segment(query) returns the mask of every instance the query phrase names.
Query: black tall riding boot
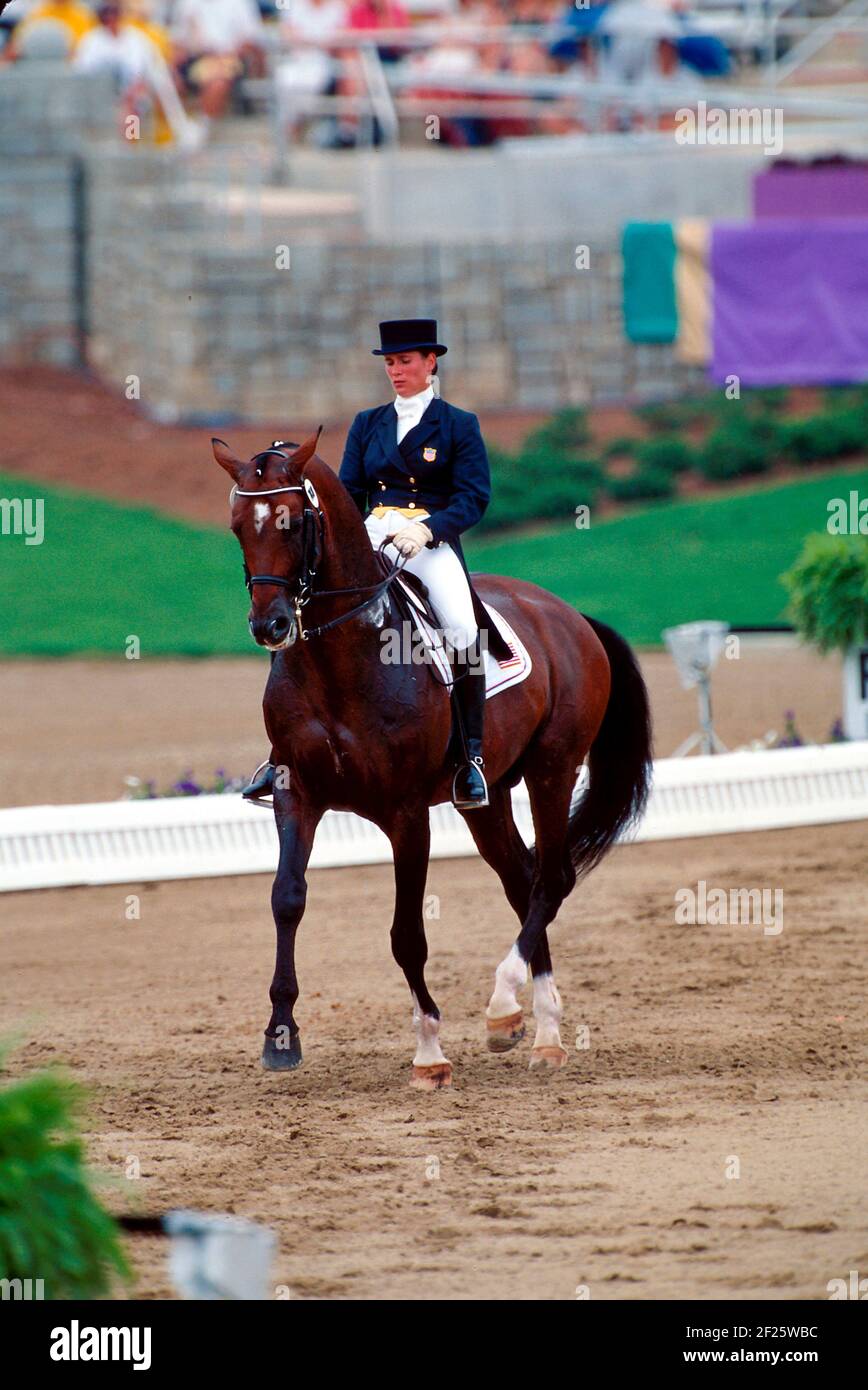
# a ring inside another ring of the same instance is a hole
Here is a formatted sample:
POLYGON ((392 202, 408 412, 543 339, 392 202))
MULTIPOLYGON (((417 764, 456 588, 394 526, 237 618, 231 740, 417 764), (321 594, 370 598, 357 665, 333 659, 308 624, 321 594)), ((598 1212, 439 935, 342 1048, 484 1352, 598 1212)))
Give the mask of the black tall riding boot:
POLYGON ((483 746, 484 715, 486 699, 485 671, 478 639, 463 652, 455 652, 453 670, 456 680, 453 692, 453 700, 457 705, 458 720, 466 761, 458 768, 453 780, 452 800, 454 805, 461 810, 481 808, 489 804, 488 789, 484 773, 483 746))

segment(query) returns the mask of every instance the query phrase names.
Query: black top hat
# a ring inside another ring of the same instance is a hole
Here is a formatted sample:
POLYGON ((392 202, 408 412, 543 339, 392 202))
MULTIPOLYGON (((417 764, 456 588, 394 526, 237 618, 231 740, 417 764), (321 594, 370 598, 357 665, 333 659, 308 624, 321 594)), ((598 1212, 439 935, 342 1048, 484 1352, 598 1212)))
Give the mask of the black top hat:
POLYGON ((379 325, 381 344, 380 348, 371 350, 374 355, 384 355, 413 350, 432 351, 438 356, 447 353, 447 347, 437 342, 437 321, 432 319, 383 321, 379 325))

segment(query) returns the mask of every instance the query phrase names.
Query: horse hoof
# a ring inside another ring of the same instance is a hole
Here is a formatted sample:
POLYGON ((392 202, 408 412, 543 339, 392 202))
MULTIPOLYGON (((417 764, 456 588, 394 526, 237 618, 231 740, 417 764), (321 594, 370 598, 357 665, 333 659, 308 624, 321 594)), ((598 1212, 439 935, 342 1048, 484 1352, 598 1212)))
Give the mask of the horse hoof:
POLYGON ((557 1070, 564 1066, 568 1058, 568 1052, 561 1046, 541 1046, 533 1048, 529 1065, 531 1070, 557 1070))
POLYGON ((288 1038, 283 1046, 284 1038, 276 1038, 266 1035, 262 1056, 262 1065, 265 1069, 273 1071, 287 1071, 296 1069, 303 1063, 299 1032, 288 1038))
POLYGON ((452 1081, 452 1065, 448 1060, 428 1065, 414 1065, 410 1083, 411 1088, 421 1091, 433 1091, 450 1086, 452 1081))
POLYGON ((499 1053, 508 1051, 515 1047, 523 1038, 526 1032, 521 1009, 513 1015, 498 1019, 486 1019, 487 1035, 487 1046, 489 1051, 499 1053))

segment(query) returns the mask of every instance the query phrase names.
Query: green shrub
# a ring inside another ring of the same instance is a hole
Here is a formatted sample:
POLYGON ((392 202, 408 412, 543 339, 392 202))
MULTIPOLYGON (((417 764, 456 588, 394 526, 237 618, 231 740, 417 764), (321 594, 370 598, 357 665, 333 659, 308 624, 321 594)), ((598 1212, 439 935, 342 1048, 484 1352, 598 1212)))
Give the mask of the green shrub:
POLYGON ((780 450, 780 442, 770 430, 756 427, 755 422, 734 421, 715 430, 707 437, 699 457, 699 467, 705 477, 714 480, 724 480, 761 473, 767 470, 775 460, 780 450))
POLYGON ((633 412, 653 434, 672 434, 690 425, 708 420, 717 412, 719 405, 718 398, 711 393, 707 392, 695 397, 663 402, 648 403, 637 407, 633 412))
POLYGON ((780 578, 790 595, 790 612, 795 626, 804 639, 825 653, 834 650, 842 651, 864 639, 868 633, 868 542, 860 536, 836 536, 820 533, 808 536, 796 564, 780 578))
POLYGON ((543 450, 514 456, 496 455, 492 469, 492 500, 479 525, 480 532, 527 524, 534 521, 572 516, 577 505, 592 506, 598 495, 603 478, 602 469, 592 460, 564 458, 543 450))
POLYGON ((633 455, 642 441, 635 437, 627 436, 613 438, 602 450, 602 457, 606 459, 616 457, 633 455))
POLYGON ((762 415, 766 414, 779 415, 785 410, 789 403, 790 392, 788 387, 753 388, 743 393, 741 401, 746 411, 752 415, 762 415))
POLYGON ((496 446, 487 446, 487 453, 492 479, 505 477, 514 474, 518 467, 518 455, 506 451, 496 446))
POLYGON ((554 453, 559 455, 572 454, 587 445, 591 437, 586 410, 580 406, 560 411, 530 433, 525 440, 520 454, 554 453))
POLYGON ((492 490, 491 501, 476 529, 481 532, 519 524, 526 519, 528 486, 526 480, 516 466, 517 459, 512 455, 497 459, 492 458, 493 451, 489 450, 489 457, 492 462, 491 474, 492 490))
POLYGON ((841 457, 865 450, 868 439, 868 417, 865 412, 857 408, 830 411, 803 419, 789 422, 785 430, 784 448, 788 456, 800 463, 808 463, 841 457))
POLYGON ((696 454, 688 443, 676 436, 660 436, 640 444, 636 452, 636 457, 641 470, 649 469, 653 472, 660 470, 670 473, 680 473, 696 465, 696 454))
POLYGON ((684 423, 685 402, 673 401, 670 402, 654 402, 638 406, 633 413, 653 433, 670 433, 682 427, 684 423))
POLYGON ((109 1293, 113 1274, 130 1278, 115 1222, 94 1198, 84 1161, 83 1147, 74 1121, 81 1097, 76 1085, 53 1073, 41 1073, 0 1087, 0 1279, 43 1279, 47 1299, 69 1298, 90 1299, 109 1293))
POLYGON ((644 468, 625 478, 611 478, 607 480, 607 490, 612 498, 619 501, 628 501, 661 499, 671 497, 675 490, 673 475, 668 471, 660 469, 644 468))
POLYGON ((853 408, 865 410, 868 406, 868 383, 833 386, 825 388, 823 395, 824 403, 827 410, 837 411, 841 409, 849 409, 853 408))

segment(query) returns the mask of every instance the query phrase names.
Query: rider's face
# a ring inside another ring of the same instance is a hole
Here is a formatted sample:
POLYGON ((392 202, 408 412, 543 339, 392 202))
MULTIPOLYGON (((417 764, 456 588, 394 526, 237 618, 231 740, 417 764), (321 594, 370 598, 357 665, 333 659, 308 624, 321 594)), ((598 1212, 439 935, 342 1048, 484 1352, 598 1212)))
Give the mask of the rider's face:
POLYGON ((428 375, 432 372, 436 362, 436 354, 413 350, 407 352, 385 355, 384 360, 385 370, 397 395, 404 397, 415 395, 424 390, 428 384, 428 375))

